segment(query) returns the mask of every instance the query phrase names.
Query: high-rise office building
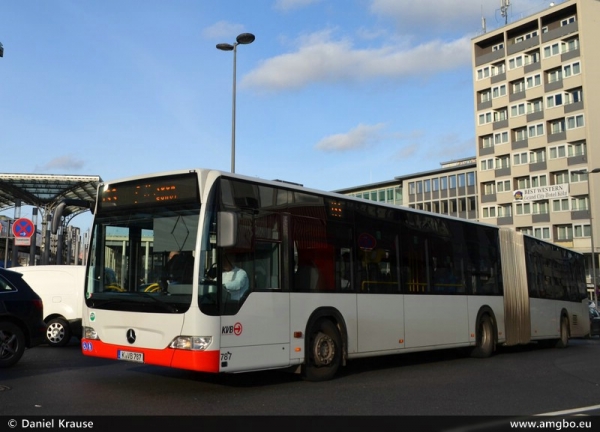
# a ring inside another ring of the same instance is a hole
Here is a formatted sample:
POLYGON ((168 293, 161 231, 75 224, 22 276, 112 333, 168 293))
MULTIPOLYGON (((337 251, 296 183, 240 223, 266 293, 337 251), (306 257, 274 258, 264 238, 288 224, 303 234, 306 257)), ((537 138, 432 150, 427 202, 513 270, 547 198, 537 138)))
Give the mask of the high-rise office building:
POLYGON ((479 197, 479 218, 483 222, 513 227, 518 230, 588 254, 588 281, 591 285, 591 253, 594 235, 600 244, 600 173, 590 173, 600 167, 600 54, 597 43, 600 39, 600 0, 568 0, 551 6, 542 11, 481 35, 472 40, 472 63, 474 75, 474 95, 479 197))

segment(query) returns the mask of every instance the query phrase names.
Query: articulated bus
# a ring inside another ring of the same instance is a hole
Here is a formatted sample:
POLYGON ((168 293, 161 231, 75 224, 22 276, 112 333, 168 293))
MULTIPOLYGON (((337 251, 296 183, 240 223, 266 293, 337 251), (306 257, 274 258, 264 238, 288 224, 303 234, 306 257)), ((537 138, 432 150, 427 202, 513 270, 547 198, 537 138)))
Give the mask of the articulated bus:
MULTIPOLYGON (((99 185, 97 201, 91 205, 94 215, 87 265, 81 346, 84 355, 213 373, 233 373, 281 368, 298 372, 308 381, 328 380, 349 360, 364 357, 463 347, 476 357, 489 357, 498 347, 537 342, 565 348, 570 338, 590 335, 583 255, 570 250, 505 228, 402 207, 381 204, 337 194, 312 190, 284 181, 268 181, 213 170, 199 169, 128 178, 99 185), (231 290, 222 278, 227 264, 232 261, 246 273, 247 282, 231 290), (178 258, 178 266, 168 266, 170 255, 178 258)), ((60 220, 63 206, 58 206, 54 221, 60 220)))

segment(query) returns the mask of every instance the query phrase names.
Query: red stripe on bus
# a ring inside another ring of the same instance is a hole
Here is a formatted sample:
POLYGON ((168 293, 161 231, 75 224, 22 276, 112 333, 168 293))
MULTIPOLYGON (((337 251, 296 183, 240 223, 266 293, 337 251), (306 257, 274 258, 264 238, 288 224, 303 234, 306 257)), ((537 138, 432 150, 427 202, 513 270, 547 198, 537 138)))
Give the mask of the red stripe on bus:
POLYGON ((92 340, 81 338, 82 353, 87 356, 104 358, 118 360, 118 351, 125 351, 143 353, 144 357, 143 364, 146 364, 205 372, 219 372, 219 362, 220 354, 219 350, 203 351, 179 350, 170 348, 160 349, 137 348, 126 346, 107 344, 101 341, 96 340, 92 340))

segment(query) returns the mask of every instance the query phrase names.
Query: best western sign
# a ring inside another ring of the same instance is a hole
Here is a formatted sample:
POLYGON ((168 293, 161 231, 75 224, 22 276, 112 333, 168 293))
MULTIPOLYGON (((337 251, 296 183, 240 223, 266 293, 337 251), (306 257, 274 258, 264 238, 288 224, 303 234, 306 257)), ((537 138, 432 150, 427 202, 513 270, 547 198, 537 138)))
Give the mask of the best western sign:
POLYGON ((569 195, 568 184, 560 184, 558 185, 547 186, 518 190, 514 191, 513 195, 515 200, 520 201, 534 201, 566 197, 569 195))

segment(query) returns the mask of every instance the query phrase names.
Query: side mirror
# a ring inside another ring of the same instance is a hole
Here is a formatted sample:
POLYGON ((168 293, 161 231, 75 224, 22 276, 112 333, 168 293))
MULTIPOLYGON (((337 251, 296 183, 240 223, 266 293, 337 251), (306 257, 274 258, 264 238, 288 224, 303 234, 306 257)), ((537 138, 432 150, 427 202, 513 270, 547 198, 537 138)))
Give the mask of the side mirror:
POLYGON ((230 247, 235 246, 237 239, 237 217, 236 213, 232 212, 218 212, 217 217, 217 223, 218 227, 217 236, 217 246, 222 247, 230 247))

